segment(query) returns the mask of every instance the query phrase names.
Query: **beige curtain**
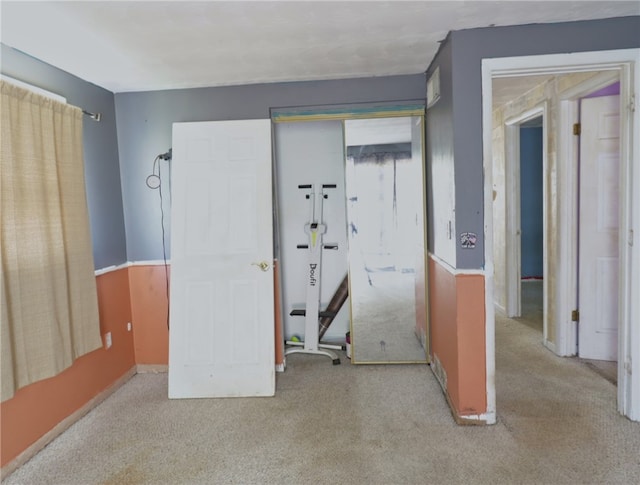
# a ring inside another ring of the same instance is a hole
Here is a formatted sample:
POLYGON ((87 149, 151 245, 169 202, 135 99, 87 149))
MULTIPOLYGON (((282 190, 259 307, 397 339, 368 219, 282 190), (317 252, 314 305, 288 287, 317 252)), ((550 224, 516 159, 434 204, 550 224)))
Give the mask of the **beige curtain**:
POLYGON ((82 112, 78 108, 43 97, 1 80, 1 158, 0 162, 1 282, 1 401, 11 398, 16 390, 30 383, 53 376, 70 366, 76 358, 101 346, 96 288, 85 189, 82 142, 82 112))

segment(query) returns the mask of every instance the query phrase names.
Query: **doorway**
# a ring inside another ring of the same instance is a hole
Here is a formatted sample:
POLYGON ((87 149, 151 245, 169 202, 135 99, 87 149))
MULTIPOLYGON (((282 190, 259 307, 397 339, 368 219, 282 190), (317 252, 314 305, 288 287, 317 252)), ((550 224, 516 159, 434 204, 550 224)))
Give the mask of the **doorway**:
POLYGON ((544 149, 543 116, 539 116, 519 124, 520 154, 520 271, 520 279, 519 283, 521 306, 521 318, 526 315, 523 323, 531 325, 543 335, 544 294, 543 290, 544 276, 544 233, 543 200, 544 149))
MULTIPOLYGON (((552 223, 556 238, 548 244, 545 269, 553 268, 553 274, 545 271, 545 280, 553 279, 553 287, 546 293, 554 295, 555 301, 547 301, 546 320, 554 320, 557 324, 549 334, 545 344, 558 355, 575 355, 578 330, 571 317, 576 308, 578 245, 577 202, 574 197, 577 192, 577 164, 573 163, 578 152, 577 141, 573 138, 572 127, 578 111, 577 99, 602 86, 584 84, 564 93, 553 120, 558 123, 554 133, 560 141, 560 147, 553 161, 553 177, 545 181, 546 190, 552 189, 547 204, 553 203, 549 209, 554 218, 552 223), (552 181, 554 186, 546 187, 552 181)), ((640 419, 640 376, 634 372, 640 350, 640 338, 636 332, 638 303, 630 297, 638 284, 638 251, 630 238, 639 218, 632 208, 633 196, 638 190, 638 181, 631 178, 631 167, 638 164, 638 140, 634 138, 632 110, 620 110, 621 150, 619 173, 620 189, 617 199, 620 205, 618 234, 619 260, 617 264, 619 289, 616 301, 619 312, 617 319, 619 335, 618 346, 620 361, 618 368, 618 411, 635 420, 640 419)), ((622 107, 633 101, 631 94, 634 76, 638 76, 637 50, 615 51, 483 60, 483 118, 485 127, 492 127, 491 94, 492 77, 504 76, 579 73, 590 71, 605 71, 607 75, 620 76, 622 107)), ((495 370, 495 361, 491 359, 495 350, 494 291, 500 292, 494 247, 493 220, 489 217, 484 220, 488 230, 485 257, 487 267, 495 270, 487 273, 487 302, 486 309, 488 368, 487 388, 490 408, 495 405, 495 387, 492 383, 495 370)), ((492 214, 496 196, 493 176, 492 131, 484 129, 485 180, 485 214, 492 214)))
POLYGON ((503 225, 494 203, 494 231, 505 233, 506 260, 506 315, 541 332, 543 343, 553 351, 559 353, 555 347, 556 324, 546 310, 557 307, 553 266, 562 265, 557 260, 549 269, 551 284, 544 280, 547 245, 556 246, 561 238, 553 213, 545 203, 555 207, 553 194, 545 194, 545 187, 552 187, 558 164, 549 166, 547 155, 558 161, 562 142, 577 146, 574 162, 576 179, 569 197, 576 202, 576 216, 571 222, 578 230, 574 243, 576 260, 570 264, 577 272, 572 321, 581 320, 573 344, 573 351, 565 353, 586 359, 612 382, 616 381, 615 375, 611 377, 611 364, 604 361, 617 361, 618 237, 619 157, 619 81, 593 92, 595 85, 611 82, 611 73, 586 72, 542 77, 511 78, 497 81, 494 93, 498 101, 503 100, 502 94, 507 88, 517 97, 493 109, 498 115, 505 113, 504 131, 505 145, 504 169, 494 164, 495 173, 505 172, 503 189, 498 176, 494 180, 497 193, 505 192, 505 220, 503 225), (567 97, 578 107, 573 139, 559 139, 547 130, 546 113, 564 102, 567 97), (539 106, 527 110, 526 105, 543 99, 539 106), (539 83, 536 88, 530 89, 531 83, 539 83), (582 307, 582 320, 577 309, 582 307))
MULTIPOLYGON (((544 102, 535 107, 506 120, 504 129, 505 147, 505 161, 504 165, 505 179, 505 219, 504 223, 506 258, 505 276, 506 294, 506 316, 513 318, 521 317, 523 313, 523 289, 527 292, 527 300, 535 299, 526 303, 538 306, 536 312, 540 313, 540 323, 545 321, 543 317, 544 302, 539 299, 546 293, 544 287, 544 262, 546 258, 545 227, 545 189, 544 181, 547 177, 547 104, 544 102)), ((547 341, 547 328, 542 324, 541 331, 547 341)), ((493 226, 499 228, 500 224, 493 226)))

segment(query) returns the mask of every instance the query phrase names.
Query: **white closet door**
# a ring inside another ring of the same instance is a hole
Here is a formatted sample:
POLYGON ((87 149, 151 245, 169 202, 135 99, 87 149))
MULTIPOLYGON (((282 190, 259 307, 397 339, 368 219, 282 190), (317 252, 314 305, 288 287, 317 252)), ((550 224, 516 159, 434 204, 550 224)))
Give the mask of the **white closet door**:
POLYGON ((169 357, 169 398, 272 396, 275 391, 272 207, 271 134, 271 120, 244 120, 240 121, 177 123, 173 125, 171 267, 171 299, 169 357))

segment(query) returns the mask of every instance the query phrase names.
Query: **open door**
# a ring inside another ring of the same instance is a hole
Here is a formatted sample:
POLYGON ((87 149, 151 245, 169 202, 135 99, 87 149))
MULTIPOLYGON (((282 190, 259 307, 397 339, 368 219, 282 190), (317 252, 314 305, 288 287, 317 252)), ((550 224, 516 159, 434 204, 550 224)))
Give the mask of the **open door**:
POLYGON ((583 358, 612 361, 617 360, 618 336, 619 261, 619 197, 620 147, 619 96, 607 96, 581 100, 581 104, 579 225, 579 356, 583 358))
POLYGON ((245 120, 241 121, 175 123, 173 129, 172 195, 172 254, 169 356, 169 398, 270 396, 275 394, 274 342, 274 303, 271 144, 271 120, 245 120))

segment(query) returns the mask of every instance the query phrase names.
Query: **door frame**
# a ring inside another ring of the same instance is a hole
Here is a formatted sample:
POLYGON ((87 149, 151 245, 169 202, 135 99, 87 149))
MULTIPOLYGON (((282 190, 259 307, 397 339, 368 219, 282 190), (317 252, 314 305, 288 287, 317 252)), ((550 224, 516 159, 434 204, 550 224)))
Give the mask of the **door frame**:
MULTIPOLYGON (((423 267, 424 277, 424 288, 419 288, 424 295, 425 309, 425 335, 420 339, 425 353, 425 360, 400 362, 404 363, 430 363, 431 357, 429 294, 429 282, 428 255, 426 251, 428 236, 427 211, 427 187, 424 174, 426 174, 426 108, 423 100, 409 100, 402 102, 375 103, 362 105, 345 104, 341 105, 317 106, 277 107, 270 108, 270 116, 272 125, 283 123, 300 123, 318 121, 340 121, 343 125, 342 129, 344 138, 344 122, 348 120, 406 117, 417 117, 421 119, 421 135, 423 180, 422 185, 423 221, 423 244, 422 249, 424 253, 423 267)), ((277 183, 275 126, 273 130, 274 136, 273 144, 274 182, 277 183)), ((274 230, 279 238, 281 229, 279 225, 280 214, 278 213, 274 230)), ((281 263, 280 245, 278 241, 276 252, 276 257, 281 263)), ((274 198, 276 205, 278 198, 277 189, 274 198)), ((349 316, 349 331, 353 330, 349 316)), ((286 368, 286 358, 282 366, 286 368)))
MULTIPOLYGON (((522 124, 535 118, 542 117, 543 122, 542 131, 542 152, 543 184, 541 188, 543 193, 543 220, 547 220, 546 185, 543 181, 547 179, 547 136, 548 124, 547 120, 548 112, 547 103, 543 102, 537 106, 505 121, 505 211, 506 279, 506 312, 508 317, 521 317, 521 266, 522 262, 521 247, 521 189, 520 180, 521 168, 520 145, 520 129, 522 124)), ((543 224, 543 262, 547 262, 546 226, 543 224)), ((544 341, 547 342, 547 325, 543 327, 544 341)), ((544 304, 544 312, 546 316, 546 304, 544 304)), ((547 285, 544 278, 543 285, 547 285)))
MULTIPOLYGON (((619 232, 620 262, 618 392, 618 411, 633 420, 640 421, 640 327, 636 322, 640 322, 640 300, 631 296, 640 294, 640 245, 633 240, 634 228, 640 228, 640 211, 631 209, 640 205, 640 138, 635 134, 637 103, 633 85, 640 77, 640 49, 622 49, 616 50, 487 59, 482 59, 483 165, 484 170, 485 274, 486 288, 485 295, 487 391, 487 412, 495 412, 495 324, 493 263, 493 234, 492 113, 492 77, 517 76, 592 71, 611 71, 619 74, 621 107, 620 200, 620 227, 619 232)), ((557 305, 558 313, 571 300, 565 291, 571 288, 570 263, 577 258, 565 258, 575 250, 570 243, 570 234, 576 230, 570 226, 563 231, 559 231, 559 261, 566 262, 557 276, 562 304, 557 305)), ((559 227, 568 220, 563 218, 572 213, 566 206, 568 195, 564 189, 573 183, 573 177, 568 176, 569 167, 557 172, 558 180, 559 205, 564 206, 559 212, 559 227)), ((566 325, 559 324, 558 329, 568 330, 566 325)), ((567 346, 566 333, 562 345, 567 346)))

